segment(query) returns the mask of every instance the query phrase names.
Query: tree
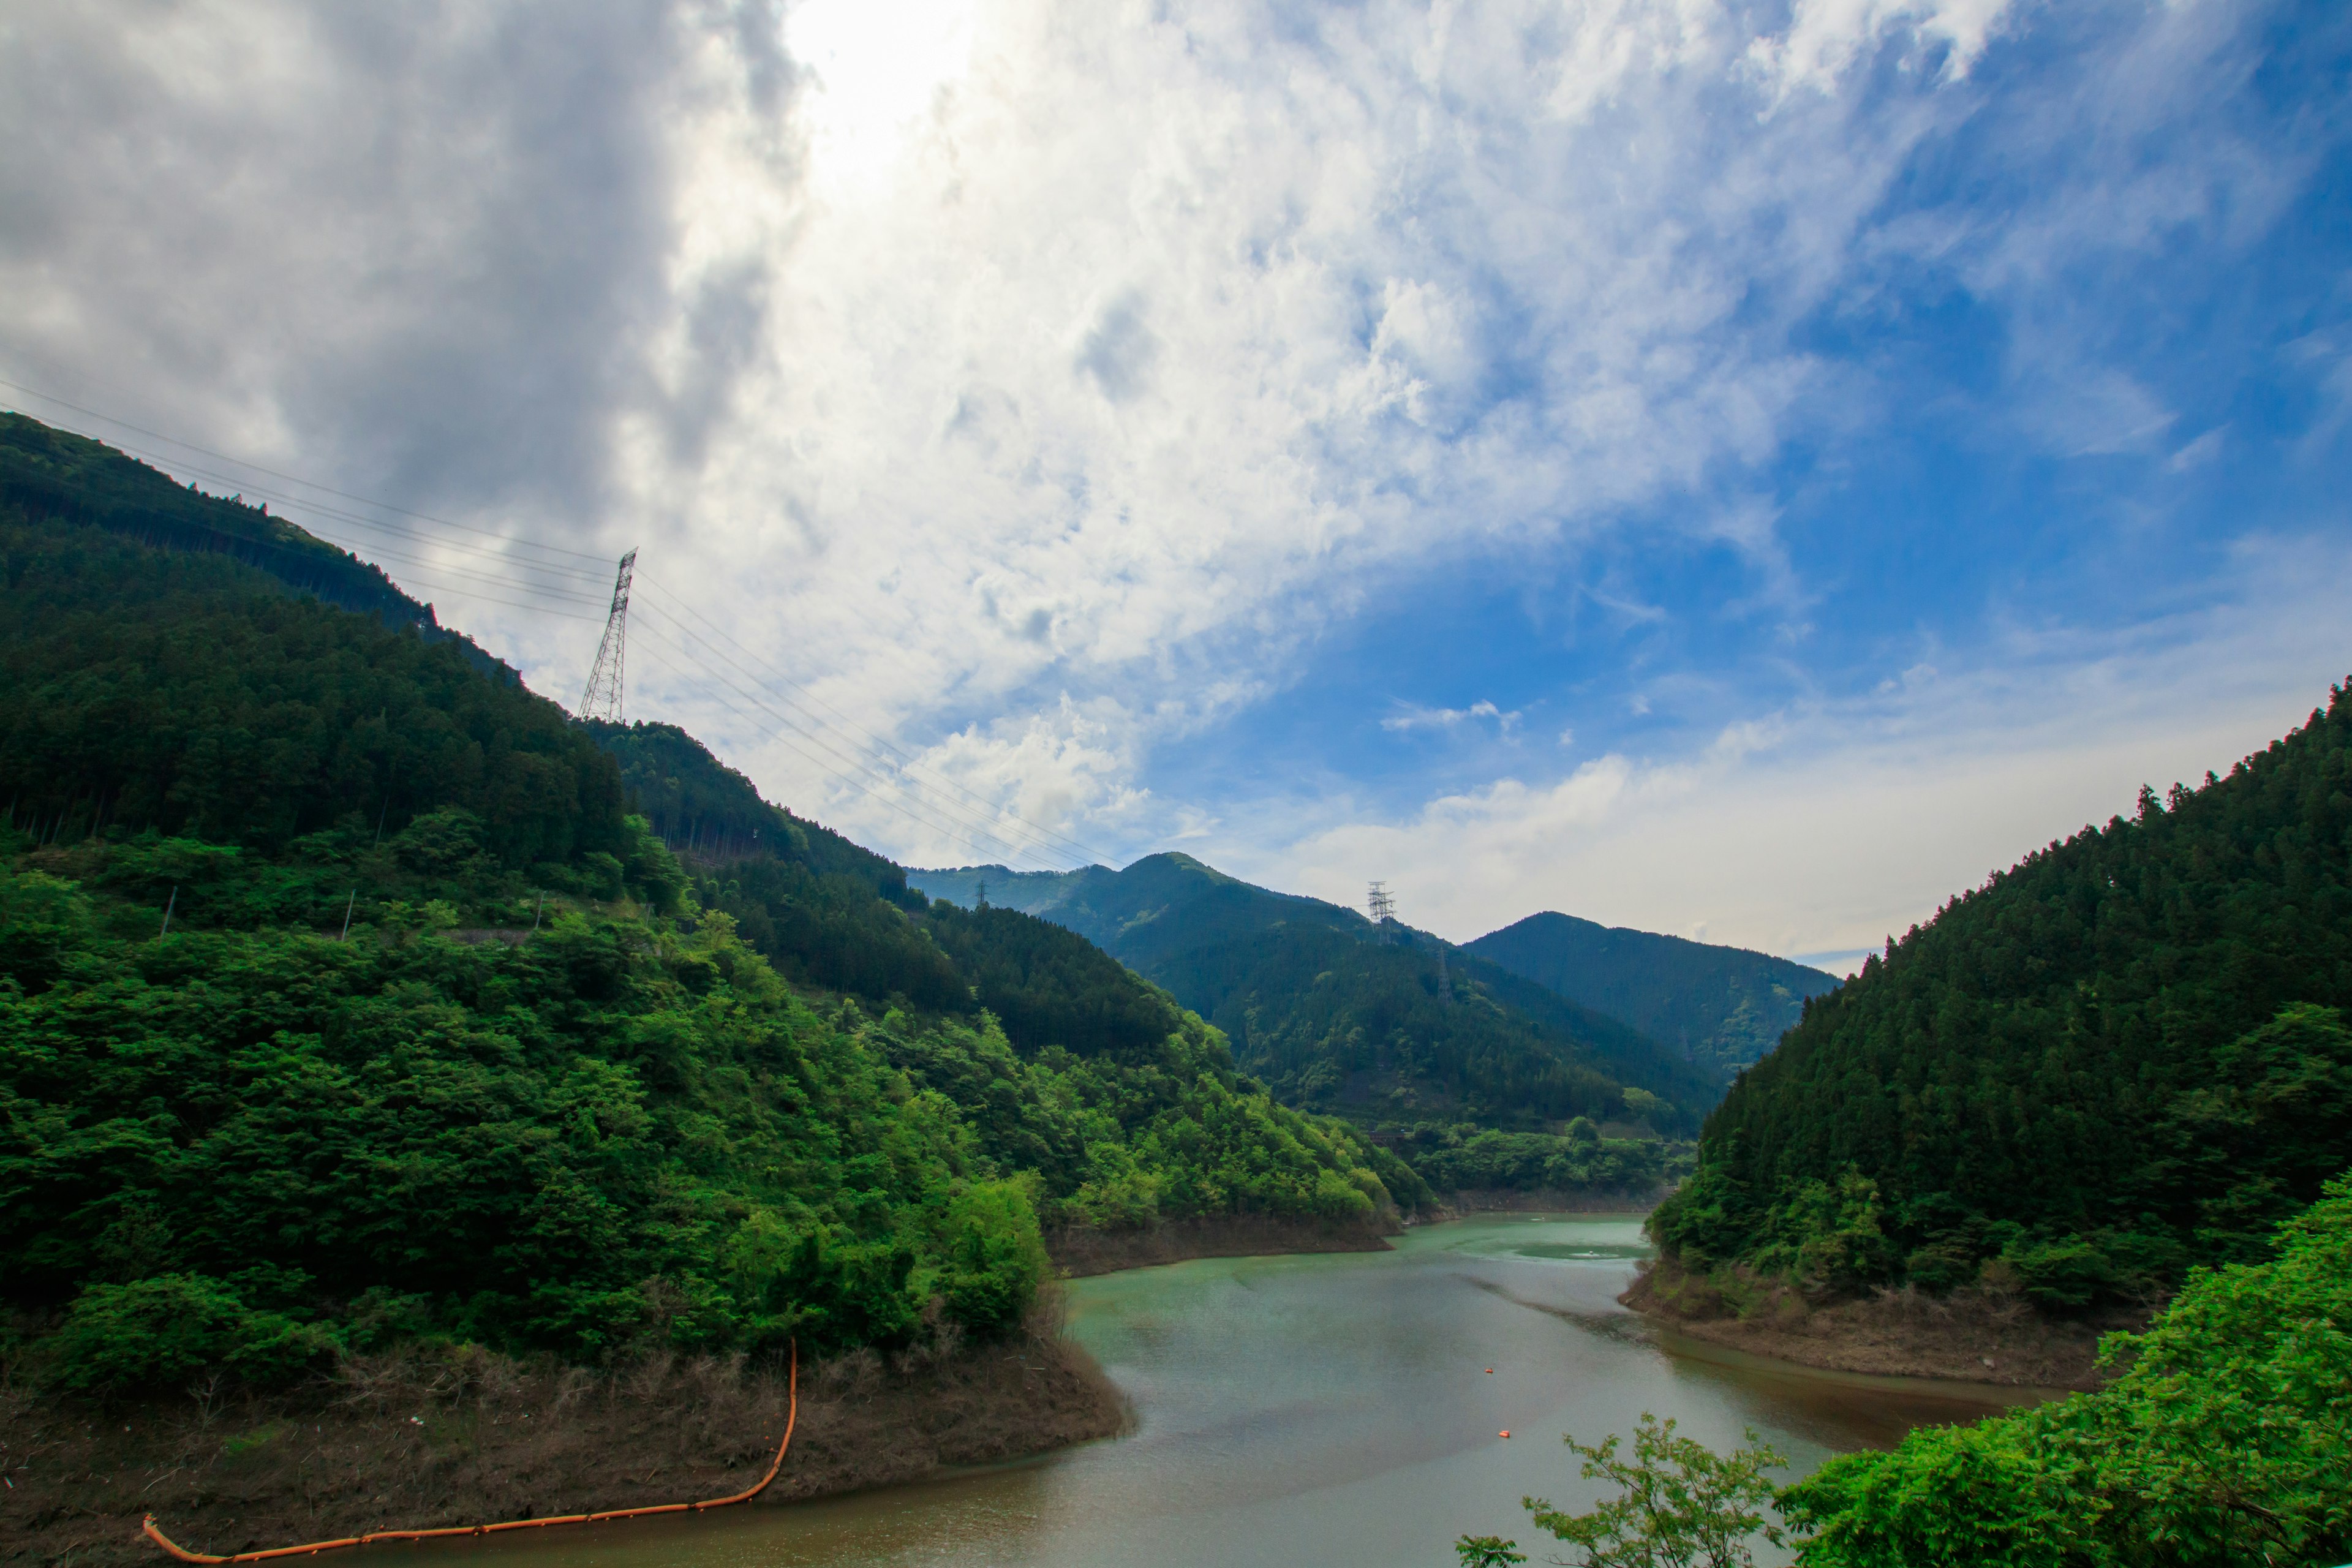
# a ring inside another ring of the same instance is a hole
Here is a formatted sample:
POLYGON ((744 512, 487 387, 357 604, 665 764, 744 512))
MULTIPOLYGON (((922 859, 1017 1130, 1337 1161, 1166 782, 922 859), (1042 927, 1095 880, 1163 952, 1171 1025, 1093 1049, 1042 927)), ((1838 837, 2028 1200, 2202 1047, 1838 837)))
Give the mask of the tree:
POLYGON ((1781 1531, 1765 1520, 1776 1489, 1762 1472, 1786 1464, 1782 1456, 1747 1431, 1748 1446, 1720 1457, 1700 1441, 1675 1436, 1676 1422, 1644 1412, 1634 1435, 1632 1460, 1618 1458, 1618 1434, 1589 1447, 1567 1434, 1562 1440, 1582 1459, 1582 1477, 1610 1481, 1625 1489, 1585 1514, 1569 1514, 1541 1498, 1522 1500, 1535 1523, 1582 1552, 1576 1568, 1753 1568, 1748 1541, 1759 1533, 1776 1546, 1782 1543, 1781 1531))

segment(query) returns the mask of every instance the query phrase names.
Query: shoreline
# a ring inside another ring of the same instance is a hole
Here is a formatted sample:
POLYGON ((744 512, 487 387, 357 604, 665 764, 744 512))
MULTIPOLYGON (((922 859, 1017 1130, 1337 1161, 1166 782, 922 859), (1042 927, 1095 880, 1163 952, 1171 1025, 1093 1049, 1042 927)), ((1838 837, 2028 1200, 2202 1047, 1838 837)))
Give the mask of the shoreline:
POLYGON ((1532 1214, 1562 1217, 1629 1218, 1647 1216, 1663 1198, 1663 1192, 1642 1194, 1611 1194, 1558 1189, 1464 1189, 1441 1195, 1437 1219, 1414 1223, 1434 1223, 1487 1214, 1532 1214))
MULTIPOLYGON (((670 1502, 732 1492, 761 1474, 783 1430, 788 1385, 780 1367, 749 1367, 742 1358, 658 1354, 609 1373, 526 1365, 469 1348, 451 1354, 354 1358, 331 1378, 284 1394, 209 1404, 192 1394, 116 1409, 61 1404, 0 1387, 0 1463, 13 1481, 0 1514, 0 1561, 124 1568, 171 1562, 139 1532, 147 1513, 187 1550, 225 1555, 389 1529, 425 1529, 670 1502)), ((887 1357, 869 1349, 803 1368, 798 1424, 782 1472, 751 1509, 892 1487, 1035 1458, 1127 1431, 1133 1418, 1125 1398, 1084 1349, 1066 1335, 1055 1298, 1014 1341, 887 1357)), ((1065 1232, 1050 1238, 1054 1262, 1072 1279, 1208 1258, 1389 1250, 1382 1228, 1230 1217, 1170 1223, 1134 1232, 1065 1232)))
MULTIPOLYGON (((738 1491, 764 1472, 783 1431, 788 1389, 781 1368, 748 1368, 740 1358, 656 1356, 609 1373, 523 1366, 483 1352, 354 1360, 330 1383, 208 1410, 191 1396, 121 1410, 58 1405, 0 1392, 0 1447, 14 1484, 0 1512, 0 1561, 151 1567, 171 1561, 139 1532, 145 1513, 188 1550, 224 1555, 388 1529, 422 1529, 673 1502, 738 1491)), ((802 1369, 798 1423, 782 1472, 753 1509, 922 1480, 962 1469, 1021 1460, 1124 1431, 1132 1419, 1124 1397, 1055 1320, 1007 1342, 886 1358, 868 1350, 802 1369)))
POLYGON ((1331 1226, 1311 1222, 1253 1216, 1223 1216, 1166 1222, 1133 1231, 1062 1230, 1046 1237, 1049 1256, 1066 1278, 1081 1278, 1206 1258, 1391 1250, 1390 1231, 1377 1225, 1331 1226))
POLYGON ((2095 1361, 2103 1332, 2137 1324, 2052 1320, 2018 1300, 1962 1291, 1940 1300, 1914 1292, 1885 1292, 1875 1297, 1814 1305, 1786 1286, 1772 1287, 1741 1316, 1706 1280, 1663 1258, 1645 1265, 1618 1300, 1675 1336, 1744 1355, 1834 1373, 1924 1380, 2048 1394, 2095 1390, 2105 1381, 2095 1361))

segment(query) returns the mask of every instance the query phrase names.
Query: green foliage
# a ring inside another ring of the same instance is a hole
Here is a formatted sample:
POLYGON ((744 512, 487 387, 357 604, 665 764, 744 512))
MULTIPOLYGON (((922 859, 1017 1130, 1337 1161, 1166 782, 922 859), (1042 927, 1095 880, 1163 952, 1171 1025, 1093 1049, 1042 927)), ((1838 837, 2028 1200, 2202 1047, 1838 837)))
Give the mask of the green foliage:
POLYGON ((1472 1536, 1465 1534, 1456 1540, 1455 1548, 1460 1568, 1507 1568, 1528 1561, 1526 1555, 1515 1550, 1516 1542, 1498 1536, 1472 1536))
POLYGON ((1435 1122, 1419 1123, 1407 1130, 1395 1147, 1430 1184, 1442 1191, 1486 1190, 1553 1191, 1632 1196, 1654 1192, 1685 1168, 1689 1144, 1671 1145, 1652 1139, 1602 1139, 1591 1121, 1579 1117, 1563 1134, 1505 1131, 1435 1122))
POLYGON ((1688 1132, 1720 1091, 1720 1080, 1626 1026, 1477 957, 1395 924, 1376 928, 1351 910, 1252 887, 1181 854, 1158 854, 1117 872, 1096 866, 1067 873, 1014 873, 998 867, 912 873, 914 883, 968 906, 984 879, 997 910, 1034 913, 1084 936, 1227 1033, 1240 1065, 1265 1080, 1283 1102, 1374 1123, 1439 1118, 1523 1131, 1580 1114, 1602 1121, 1623 1113, 1628 1085, 1656 1094, 1658 1131, 1688 1132))
POLYGON ((1670 1047, 1732 1071, 1763 1057, 1800 1018, 1805 1000, 1836 988, 1839 979, 1816 969, 1762 953, 1601 924, 1554 912, 1538 913, 1466 944, 1465 950, 1601 1013, 1621 1019, 1670 1047))
MULTIPOLYGON (((11 512, 70 521, 138 540, 148 546, 227 555, 306 593, 392 624, 413 626, 439 638, 430 610, 402 594, 380 570, 257 507, 198 493, 101 444, 45 425, 20 414, 0 413, 0 517, 11 512)), ((504 670, 468 645, 461 645, 479 666, 504 670)))
POLYGON ((2276 1261, 2197 1271, 2147 1334, 2110 1336, 2103 1353, 2121 1373, 2105 1389, 1969 1426, 1919 1429, 1891 1452, 1843 1455, 1781 1497, 1783 1511, 1805 1535, 1800 1559, 1809 1568, 1913 1568, 1990 1564, 2016 1568, 2163 1568, 2209 1563, 2335 1564, 2352 1555, 2352 1180, 2337 1180, 2310 1211, 2280 1227, 2276 1261))
MULTIPOLYGON (((1360 1226, 1393 1212, 1378 1168, 1412 1174, 1346 1130, 1283 1109, 1235 1069, 1223 1037, 1075 935, 1021 915, 934 910, 888 862, 773 808, 680 731, 578 725, 447 643, 287 594, 287 562, 111 519, 101 528, 0 483, 0 788, 17 792, 0 816, 0 1299, 53 1330, 34 1349, 64 1387, 91 1393, 154 1386, 202 1363, 266 1384, 321 1353, 439 1338, 594 1361, 633 1345, 826 1352, 951 1331, 998 1336, 1019 1324, 1049 1271, 1041 1228, 1247 1213, 1360 1226), (663 820, 630 814, 618 758, 663 820), (756 841, 705 820, 734 812, 756 841)), ((45 448, 144 504, 180 506, 176 486, 90 443, 45 448)), ((299 531, 252 514, 241 542, 326 560, 299 531)))
POLYGON ((1025 1190, 1015 1181, 977 1184, 951 1201, 946 1216, 940 1291, 951 1317, 985 1334, 1003 1334, 1017 1324, 1050 1268, 1039 1235, 1037 1219, 1025 1190))
POLYGON ((179 1384, 222 1371, 256 1385, 282 1384, 318 1363, 334 1347, 331 1337, 315 1325, 299 1324, 284 1314, 252 1309, 230 1285, 201 1275, 174 1273, 121 1284, 92 1284, 80 1294, 59 1329, 44 1342, 43 1369, 54 1384, 79 1394, 110 1394, 179 1384))
POLYGON ((1720 1457, 1701 1442, 1675 1436, 1675 1422, 1643 1413, 1636 1428, 1631 1459, 1618 1458, 1619 1435, 1612 1434, 1595 1446, 1581 1445, 1570 1435, 1563 1441, 1580 1459, 1583 1479, 1609 1481, 1623 1490, 1584 1514, 1570 1514, 1538 1498, 1523 1501, 1536 1524, 1579 1550, 1578 1568, 1753 1568, 1749 1541, 1759 1535, 1777 1546, 1783 1541, 1779 1528, 1765 1521, 1776 1490, 1762 1473, 1786 1463, 1780 1455, 1748 1432, 1748 1446, 1720 1457))
POLYGON ((511 871, 628 851, 618 772, 552 703, 484 676, 455 646, 286 594, 278 584, 225 556, 166 555, 97 531, 0 512, 0 558, 6 565, 0 642, 10 679, 0 686, 0 802, 43 840, 70 844, 100 828, 142 829, 275 855, 303 837, 335 829, 365 845, 439 810, 461 809, 480 827, 478 851, 511 871))
POLYGON ((1913 931, 1839 992, 1814 1000, 1780 1049, 1746 1073, 1706 1125, 1697 1175, 1653 1217, 1654 1234, 1687 1264, 1792 1262, 1819 1234, 1822 1198, 1851 1170, 1874 1184, 1880 1238, 1845 1261, 1822 1257, 1829 1276, 1856 1283, 1908 1277, 1933 1289, 1965 1284, 1990 1271, 2053 1310, 2075 1310, 2165 1289, 2193 1259, 2257 1259, 2273 1224, 2312 1200, 2352 1145, 2352 703, 2340 689, 2306 726, 2198 789, 2144 795, 2140 812, 2036 853, 1913 931))

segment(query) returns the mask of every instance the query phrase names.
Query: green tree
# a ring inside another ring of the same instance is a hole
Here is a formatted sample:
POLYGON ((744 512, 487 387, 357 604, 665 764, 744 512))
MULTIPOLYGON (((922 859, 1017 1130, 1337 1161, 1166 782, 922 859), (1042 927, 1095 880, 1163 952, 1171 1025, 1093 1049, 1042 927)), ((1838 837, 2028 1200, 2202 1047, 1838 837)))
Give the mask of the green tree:
POLYGON ((2189 1564, 2335 1564, 2352 1554, 2352 1179, 2338 1179, 2309 1212, 2280 1227, 2275 1261, 2198 1272, 2147 1334, 2111 1336, 2104 1349, 2116 1378, 2104 1389, 1968 1426, 1920 1428, 1892 1451, 1840 1456, 1780 1498, 1808 1568, 2189 1568, 2189 1564))
POLYGON ((1676 1422, 1643 1413, 1634 1434, 1632 1458, 1620 1458, 1615 1433, 1593 1447, 1578 1443, 1571 1434, 1562 1439, 1580 1458, 1582 1478, 1610 1481, 1624 1489, 1582 1515, 1565 1512, 1541 1499, 1523 1500, 1535 1523, 1579 1550, 1576 1568, 1752 1568, 1751 1539, 1759 1535, 1775 1545, 1782 1544, 1781 1531, 1766 1519, 1776 1490, 1763 1474, 1786 1461, 1748 1430, 1748 1446, 1721 1457, 1697 1440, 1675 1436, 1676 1422))

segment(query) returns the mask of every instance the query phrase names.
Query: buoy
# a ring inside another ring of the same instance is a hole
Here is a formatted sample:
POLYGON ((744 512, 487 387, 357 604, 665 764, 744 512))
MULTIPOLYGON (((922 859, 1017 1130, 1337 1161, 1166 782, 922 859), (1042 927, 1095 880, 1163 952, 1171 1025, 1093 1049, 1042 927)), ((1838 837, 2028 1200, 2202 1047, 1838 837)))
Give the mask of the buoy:
POLYGON ((1507 1428, 1498 1433, 1500 1437, 1506 1439, 1509 1438, 1510 1433, 1507 1428))
POLYGON ((1495 1369, 1490 1366, 1485 1369, 1485 1372, 1488 1374, 1492 1374, 1495 1369))

